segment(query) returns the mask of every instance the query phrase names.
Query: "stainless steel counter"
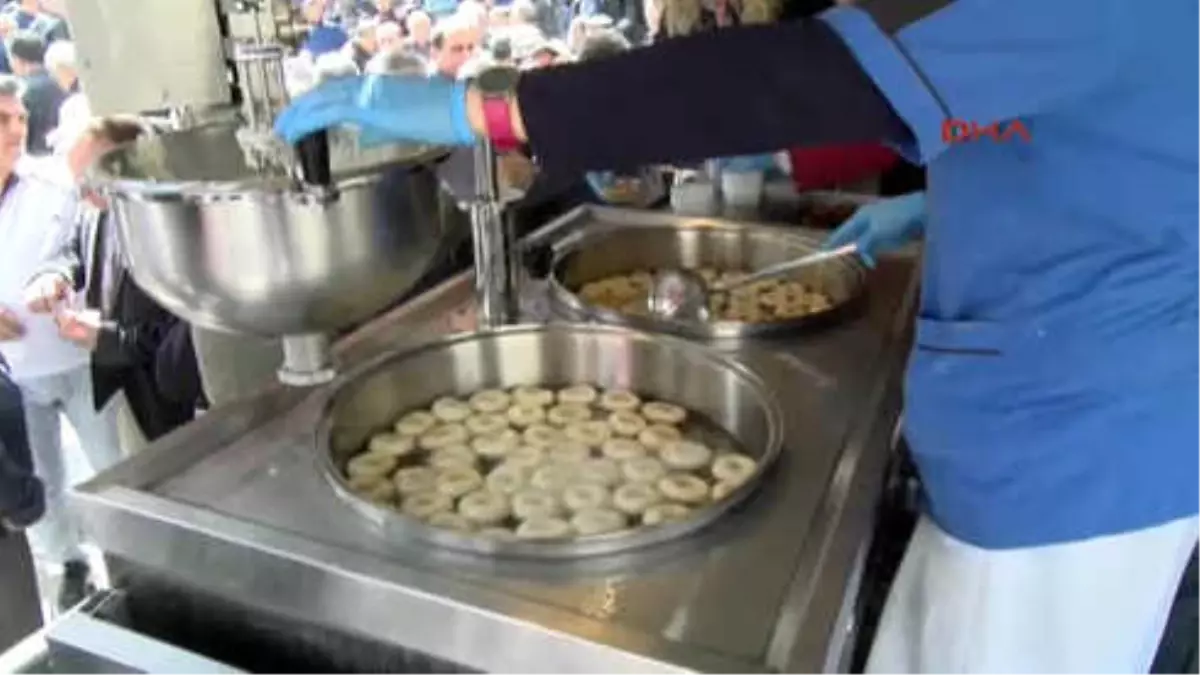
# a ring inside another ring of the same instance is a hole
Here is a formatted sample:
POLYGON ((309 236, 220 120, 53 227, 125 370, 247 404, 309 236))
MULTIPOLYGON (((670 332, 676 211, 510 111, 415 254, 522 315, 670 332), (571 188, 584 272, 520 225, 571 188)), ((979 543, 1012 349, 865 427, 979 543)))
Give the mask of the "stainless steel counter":
MULTIPOLYGON (((312 442, 323 391, 276 390, 247 404, 216 410, 79 488, 75 498, 90 533, 107 552, 212 594, 294 620, 427 654, 468 668, 495 672, 839 670, 852 628, 847 611, 872 525, 872 516, 899 409, 899 376, 905 353, 905 327, 915 285, 910 260, 890 260, 874 273, 861 314, 848 322, 784 340, 721 346, 764 377, 788 414, 784 454, 763 490, 743 506, 696 536, 630 553, 568 562, 492 560, 381 538, 374 525, 339 501, 320 476, 312 442)), ((436 336, 463 320, 453 316, 471 304, 471 280, 464 274, 392 312, 339 343, 336 350, 347 371, 381 353, 436 336)), ((551 241, 592 222, 673 217, 608 209, 581 209, 534 233, 533 241, 551 241)), ((530 284, 526 311, 539 315, 538 284, 530 284)))

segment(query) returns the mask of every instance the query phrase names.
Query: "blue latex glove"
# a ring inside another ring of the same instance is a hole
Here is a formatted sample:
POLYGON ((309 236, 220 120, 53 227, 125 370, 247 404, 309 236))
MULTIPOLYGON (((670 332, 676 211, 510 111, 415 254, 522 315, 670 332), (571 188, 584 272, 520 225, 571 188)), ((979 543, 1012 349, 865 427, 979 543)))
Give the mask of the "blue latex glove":
POLYGON ((868 267, 875 267, 877 255, 902 246, 922 233, 926 216, 925 192, 915 192, 906 195, 879 201, 861 207, 826 239, 822 248, 831 249, 852 243, 857 244, 859 255, 868 267))
POLYGON ((587 183, 596 197, 603 201, 606 201, 606 195, 608 191, 613 185, 616 179, 614 172, 608 171, 601 171, 599 172, 587 172, 585 176, 587 183))
POLYGON ((462 82, 408 75, 368 75, 340 78, 326 81, 298 98, 282 111, 275 122, 275 132, 290 144, 316 131, 338 125, 353 125, 361 128, 361 135, 372 142, 403 141, 444 145, 469 145, 477 140, 466 115, 466 84, 462 82))
POLYGON ((778 169, 774 154, 761 154, 759 155, 751 155, 724 157, 715 159, 716 166, 723 172, 734 173, 751 173, 762 172, 767 173, 778 169))

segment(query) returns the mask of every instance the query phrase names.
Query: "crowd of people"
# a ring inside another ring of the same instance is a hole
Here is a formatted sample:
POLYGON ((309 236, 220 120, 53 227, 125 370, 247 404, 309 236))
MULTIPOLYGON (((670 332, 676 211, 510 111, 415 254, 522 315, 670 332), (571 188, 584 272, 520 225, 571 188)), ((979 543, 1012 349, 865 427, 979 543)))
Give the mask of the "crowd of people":
POLYGON ((600 4, 569 4, 537 0, 513 0, 508 4, 485 5, 481 0, 431 0, 398 4, 391 0, 381 0, 345 7, 332 0, 304 0, 301 10, 311 32, 288 64, 289 88, 293 94, 300 93, 322 79, 352 74, 420 71, 432 76, 454 79, 466 77, 489 65, 502 64, 528 69, 548 66, 576 59, 590 36, 601 34, 607 39, 634 42, 643 34, 641 21, 619 21, 601 10, 600 4))

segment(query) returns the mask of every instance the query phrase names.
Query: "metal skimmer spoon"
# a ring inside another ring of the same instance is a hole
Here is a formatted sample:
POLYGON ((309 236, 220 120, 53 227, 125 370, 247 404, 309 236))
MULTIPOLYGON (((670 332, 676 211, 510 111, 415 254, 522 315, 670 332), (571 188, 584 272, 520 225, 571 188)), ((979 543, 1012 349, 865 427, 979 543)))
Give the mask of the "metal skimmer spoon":
POLYGON ((730 282, 708 285, 701 276, 687 270, 672 270, 660 272, 655 275, 648 299, 648 309, 655 316, 672 320, 704 322, 708 320, 708 297, 711 292, 725 292, 763 280, 785 275, 799 269, 856 253, 858 248, 854 243, 834 249, 820 251, 762 269, 730 282))

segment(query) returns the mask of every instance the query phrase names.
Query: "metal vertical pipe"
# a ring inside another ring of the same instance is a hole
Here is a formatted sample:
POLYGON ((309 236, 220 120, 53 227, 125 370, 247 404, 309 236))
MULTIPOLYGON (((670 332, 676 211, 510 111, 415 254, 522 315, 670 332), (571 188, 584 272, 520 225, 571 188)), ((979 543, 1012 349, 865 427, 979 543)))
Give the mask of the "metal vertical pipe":
POLYGON ((475 287, 479 328, 495 328, 514 321, 516 314, 516 270, 512 269, 511 250, 515 249, 512 233, 503 221, 498 172, 494 150, 489 143, 483 142, 475 147, 475 197, 470 206, 470 213, 474 250, 475 287))

